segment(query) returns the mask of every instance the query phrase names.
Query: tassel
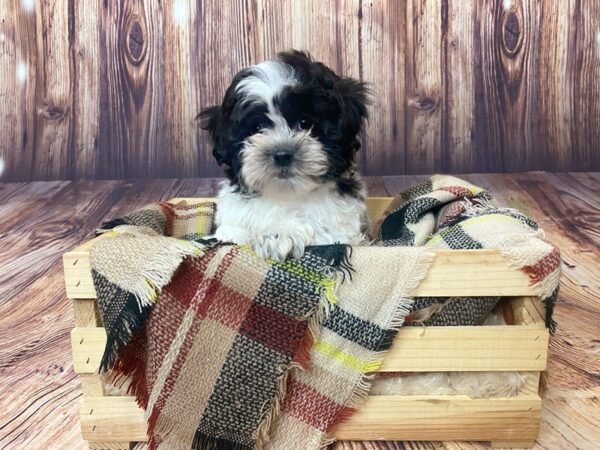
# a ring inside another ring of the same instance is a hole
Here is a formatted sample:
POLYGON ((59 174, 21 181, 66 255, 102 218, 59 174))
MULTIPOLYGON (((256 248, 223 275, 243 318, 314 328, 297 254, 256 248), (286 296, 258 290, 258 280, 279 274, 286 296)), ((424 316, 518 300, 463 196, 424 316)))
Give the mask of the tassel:
POLYGON ((306 252, 310 253, 326 261, 331 268, 337 270, 342 270, 349 273, 354 271, 350 261, 352 253, 352 247, 347 244, 336 243, 336 244, 316 246, 309 246, 306 248, 306 252))
POLYGON ((544 304, 545 310, 545 325, 549 330, 551 335, 554 335, 556 330, 557 324, 553 317, 554 308, 558 297, 559 287, 557 287, 550 296, 542 300, 544 304))
POLYGON ((126 217, 122 218, 119 218, 105 222, 102 224, 100 228, 96 230, 96 235, 99 235, 114 228, 118 226, 125 225, 129 225, 131 221, 128 221, 126 217))
POLYGON ((104 353, 100 364, 99 373, 103 371, 107 371, 113 367, 117 357, 118 352, 128 344, 131 340, 134 332, 146 322, 151 310, 151 306, 146 306, 140 310, 138 302, 136 298, 133 294, 129 294, 126 303, 115 322, 115 326, 108 328, 107 340, 104 353))

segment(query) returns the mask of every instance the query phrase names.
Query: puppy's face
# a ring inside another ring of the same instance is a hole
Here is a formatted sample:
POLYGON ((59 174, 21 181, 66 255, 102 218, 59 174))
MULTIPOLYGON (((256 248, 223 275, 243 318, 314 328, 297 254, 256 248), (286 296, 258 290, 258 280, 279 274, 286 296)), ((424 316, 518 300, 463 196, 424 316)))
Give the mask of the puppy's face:
POLYGON ((204 110, 201 114, 204 128, 210 131, 214 146, 213 154, 232 182, 243 191, 270 197, 285 197, 309 192, 327 181, 341 181, 353 165, 355 153, 359 147, 358 135, 366 115, 367 90, 364 84, 348 78, 341 78, 323 64, 313 61, 307 53, 293 51, 280 54, 277 59, 244 69, 237 74, 227 91, 222 104, 204 110))

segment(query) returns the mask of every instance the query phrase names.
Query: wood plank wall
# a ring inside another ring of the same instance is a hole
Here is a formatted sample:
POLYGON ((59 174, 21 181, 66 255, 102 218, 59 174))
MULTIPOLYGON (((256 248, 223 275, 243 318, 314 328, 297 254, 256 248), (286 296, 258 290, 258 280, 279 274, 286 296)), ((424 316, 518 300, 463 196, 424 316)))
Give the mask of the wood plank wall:
POLYGON ((197 129, 194 118, 200 109, 219 100, 235 71, 289 48, 305 48, 339 72, 372 82, 376 95, 360 158, 362 169, 367 174, 502 172, 529 170, 600 170, 600 0, 68 0, 0 0, 0 168, 2 181, 104 178, 209 176, 219 174, 205 135, 197 129))

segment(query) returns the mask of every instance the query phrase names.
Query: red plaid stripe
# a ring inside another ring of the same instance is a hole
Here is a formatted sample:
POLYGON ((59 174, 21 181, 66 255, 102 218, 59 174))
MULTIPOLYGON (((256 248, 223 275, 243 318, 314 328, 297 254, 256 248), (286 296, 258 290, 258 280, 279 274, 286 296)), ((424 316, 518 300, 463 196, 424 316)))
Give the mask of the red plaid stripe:
POLYGON ((560 253, 557 248, 553 248, 552 252, 545 256, 534 264, 529 266, 525 266, 521 269, 528 274, 533 284, 540 282, 551 273, 560 267, 561 262, 560 253))
POLYGON ((164 202, 159 204, 166 218, 165 236, 173 236, 176 221, 191 219, 195 217, 212 217, 214 214, 214 203, 208 202, 200 204, 178 205, 164 202), (203 211, 197 211, 198 207, 209 208, 209 210, 203 211), (190 213, 182 214, 185 211, 194 211, 190 213))
POLYGON ((439 220, 439 227, 443 227, 449 222, 453 220, 461 214, 465 212, 466 208, 464 202, 460 201, 454 201, 446 206, 441 210, 441 214, 439 220))
POLYGON ((238 330, 244 321, 248 312, 253 305, 253 300, 229 288, 216 279, 211 285, 205 296, 211 301, 206 316, 208 319, 212 319, 233 330, 238 330))
POLYGON ((288 356, 293 357, 303 337, 307 327, 307 322, 297 320, 289 316, 262 305, 254 303, 250 309, 241 327, 239 333, 260 343, 273 350, 288 356))
POLYGON ((164 290, 169 293, 173 300, 179 302, 183 307, 188 308, 197 292, 198 287, 203 281, 207 265, 211 262, 215 255, 214 250, 209 250, 203 257, 190 260, 184 260, 174 275, 170 283, 166 286, 164 290))
MULTIPOLYGON (((195 318, 185 336, 184 341, 171 367, 159 396, 154 405, 151 416, 148 418, 149 429, 154 429, 158 417, 165 406, 172 393, 181 370, 187 359, 187 356, 192 347, 200 328, 202 321, 195 318)), ((154 331, 149 331, 148 335, 154 335, 154 331)), ((157 371, 160 367, 160 364, 157 364, 157 371)), ((181 322, 177 322, 177 329, 181 322)), ((164 359, 158 361, 163 364, 164 359)), ((152 379, 156 380, 156 373, 152 379)), ((149 385, 154 386, 153 383, 149 385)))
POLYGON ((439 188, 439 190, 448 192, 456 196, 457 197, 470 197, 474 194, 472 194, 471 190, 470 190, 464 187, 458 186, 446 186, 448 187, 443 187, 439 188))
POLYGON ((284 412, 307 424, 324 432, 330 429, 331 425, 336 419, 340 412, 345 409, 344 406, 337 403, 328 397, 320 393, 311 387, 293 378, 288 387, 283 408, 284 412))

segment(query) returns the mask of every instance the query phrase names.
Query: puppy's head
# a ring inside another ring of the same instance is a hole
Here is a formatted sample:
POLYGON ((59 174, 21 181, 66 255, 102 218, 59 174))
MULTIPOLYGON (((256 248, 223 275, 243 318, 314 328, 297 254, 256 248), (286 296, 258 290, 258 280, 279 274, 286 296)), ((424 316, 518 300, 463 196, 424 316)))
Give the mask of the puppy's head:
POLYGON ((271 197, 293 195, 310 192, 321 184, 342 179, 353 166, 355 153, 360 146, 358 137, 362 124, 367 116, 368 90, 364 83, 337 75, 322 63, 313 61, 306 52, 292 51, 279 54, 277 59, 246 68, 238 73, 227 90, 222 104, 208 108, 201 113, 202 127, 210 132, 214 146, 213 154, 232 182, 244 191, 271 197))

